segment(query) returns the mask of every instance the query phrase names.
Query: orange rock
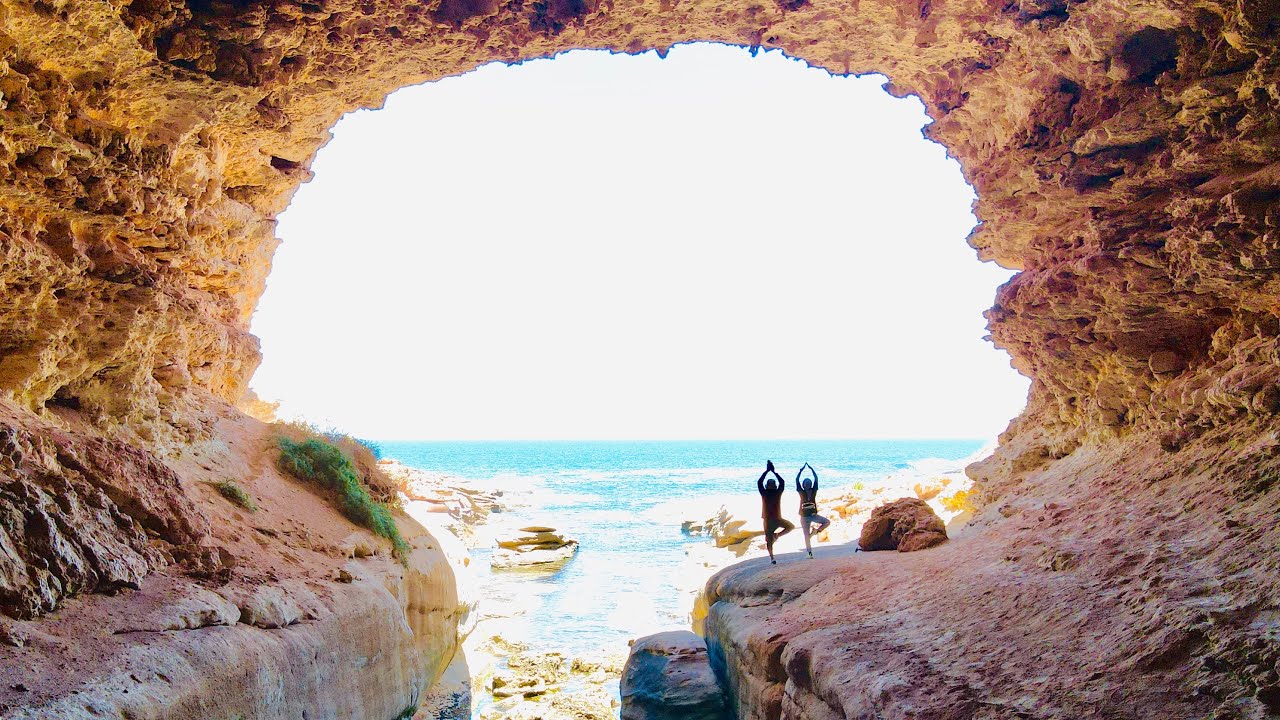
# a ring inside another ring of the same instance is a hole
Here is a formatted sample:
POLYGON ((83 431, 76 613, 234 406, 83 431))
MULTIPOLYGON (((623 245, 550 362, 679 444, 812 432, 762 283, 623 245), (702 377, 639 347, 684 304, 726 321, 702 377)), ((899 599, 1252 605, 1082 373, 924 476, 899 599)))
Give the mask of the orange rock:
POLYGON ((871 517, 863 526, 858 545, 864 550, 898 550, 902 552, 910 552, 935 546, 947 540, 945 524, 924 501, 917 498, 903 498, 874 509, 871 517))

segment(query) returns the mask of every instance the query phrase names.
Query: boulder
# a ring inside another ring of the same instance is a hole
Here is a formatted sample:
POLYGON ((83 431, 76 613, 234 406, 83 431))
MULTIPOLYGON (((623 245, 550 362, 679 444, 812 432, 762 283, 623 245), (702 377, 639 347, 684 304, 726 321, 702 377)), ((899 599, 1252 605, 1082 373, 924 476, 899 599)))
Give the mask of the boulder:
POLYGON ((709 662, 706 643, 700 636, 688 631, 671 631, 648 636, 635 641, 623 670, 620 686, 622 720, 727 720, 730 716, 724 695, 709 662))
POLYGON ((926 502, 917 498, 903 498, 876 508, 862 529, 858 545, 864 550, 894 550, 909 552, 939 545, 947 540, 945 524, 926 502))
POLYGON ((542 526, 528 526, 520 529, 514 533, 501 536, 495 539, 496 548, 491 560, 491 568, 496 569, 537 568, 555 568, 572 558, 577 550, 578 544, 577 540, 557 532, 554 528, 542 526))

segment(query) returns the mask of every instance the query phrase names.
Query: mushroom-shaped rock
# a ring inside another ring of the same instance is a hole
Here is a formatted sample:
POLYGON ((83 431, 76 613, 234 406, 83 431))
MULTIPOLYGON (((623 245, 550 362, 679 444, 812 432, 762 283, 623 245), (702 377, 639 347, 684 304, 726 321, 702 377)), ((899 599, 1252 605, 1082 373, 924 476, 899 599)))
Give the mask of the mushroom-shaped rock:
POLYGON ((710 665, 705 640, 690 631, 672 631, 655 634, 636 640, 623 669, 620 687, 622 720, 725 720, 729 717, 725 698, 710 665))
POLYGON ((917 498, 903 498, 876 508, 862 529, 859 544, 863 550, 898 550, 902 552, 910 552, 939 545, 947 540, 945 524, 926 502, 917 498))
POLYGON ((495 569, 531 568, 553 569, 566 562, 576 553, 578 545, 577 540, 559 533, 553 528, 540 526, 521 527, 517 532, 496 538, 496 548, 491 559, 491 567, 495 569))

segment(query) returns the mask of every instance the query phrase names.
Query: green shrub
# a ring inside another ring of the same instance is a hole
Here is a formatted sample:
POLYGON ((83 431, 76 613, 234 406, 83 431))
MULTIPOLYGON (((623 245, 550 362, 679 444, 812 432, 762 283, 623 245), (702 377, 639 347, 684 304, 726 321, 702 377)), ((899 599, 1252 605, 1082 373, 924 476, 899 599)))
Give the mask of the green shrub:
POLYGON ((248 511, 253 512, 257 512, 257 507, 251 496, 233 481, 226 480, 215 483, 215 486, 219 493, 226 499, 248 511))
POLYGON ((350 459, 335 445, 317 438, 311 438, 296 442, 286 437, 279 437, 278 442, 281 453, 278 463, 282 470, 300 479, 315 483, 336 493, 341 511, 348 519, 391 541, 397 555, 402 563, 407 561, 409 547, 401 536, 390 510, 372 497, 361 482, 360 475, 350 459))

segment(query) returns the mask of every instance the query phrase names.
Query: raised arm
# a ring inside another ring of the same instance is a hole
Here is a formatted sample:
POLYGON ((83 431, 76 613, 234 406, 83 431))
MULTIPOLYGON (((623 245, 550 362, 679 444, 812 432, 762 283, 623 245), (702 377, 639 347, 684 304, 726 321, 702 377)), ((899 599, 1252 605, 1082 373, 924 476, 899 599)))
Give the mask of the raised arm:
POLYGON ((806 462, 806 467, 808 467, 813 477, 813 490, 816 492, 819 486, 819 482, 818 475, 815 469, 810 465, 806 462))
POLYGON ((798 471, 795 479, 796 487, 797 492, 802 492, 802 487, 801 482, 804 471, 804 465, 798 471))
POLYGON ((758 490, 762 495, 765 491, 764 482, 770 471, 767 468, 761 475, 758 480, 758 490))

